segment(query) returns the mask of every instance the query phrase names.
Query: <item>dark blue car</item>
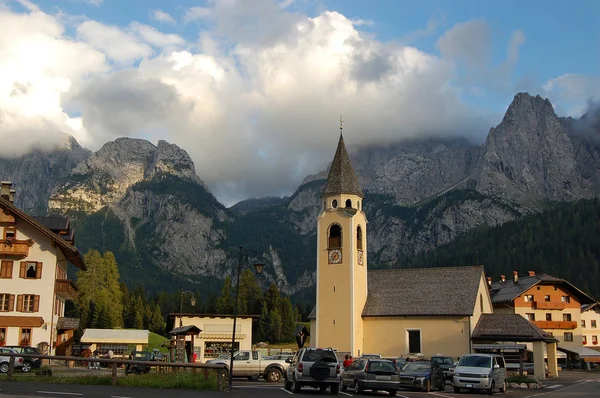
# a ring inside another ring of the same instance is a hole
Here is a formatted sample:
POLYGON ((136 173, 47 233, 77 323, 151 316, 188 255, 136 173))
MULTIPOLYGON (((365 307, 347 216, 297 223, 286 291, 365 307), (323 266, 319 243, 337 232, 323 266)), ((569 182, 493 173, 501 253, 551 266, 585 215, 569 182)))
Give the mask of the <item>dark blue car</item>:
POLYGON ((443 371, 438 364, 428 361, 414 361, 406 363, 400 372, 400 386, 429 392, 433 389, 444 391, 445 389, 445 377, 443 371))

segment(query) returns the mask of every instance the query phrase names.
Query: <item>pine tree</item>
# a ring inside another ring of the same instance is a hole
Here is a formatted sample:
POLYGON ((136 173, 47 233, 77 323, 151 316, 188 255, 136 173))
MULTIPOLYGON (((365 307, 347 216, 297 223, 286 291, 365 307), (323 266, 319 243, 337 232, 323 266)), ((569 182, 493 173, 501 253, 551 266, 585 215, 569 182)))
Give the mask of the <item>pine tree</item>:
POLYGON ((277 343, 281 342, 282 332, 282 322, 281 317, 279 313, 279 310, 275 308, 269 312, 268 321, 268 327, 269 343, 277 343))
POLYGON ((261 304, 261 310, 260 317, 258 321, 258 326, 256 334, 256 341, 261 342, 268 341, 269 325, 269 312, 265 301, 263 300, 261 304))
POLYGON ((165 335, 166 324, 159 305, 156 303, 152 312, 149 322, 148 329, 151 331, 161 335, 165 335))
POLYGON ((280 305, 281 323, 281 334, 280 338, 282 342, 288 342, 293 340, 293 334, 295 330, 294 312, 291 303, 290 298, 286 296, 280 299, 280 305))
POLYGON ((221 314, 229 314, 233 313, 233 301, 231 293, 232 288, 231 285, 231 276, 226 276, 221 292, 221 296, 217 300, 217 312, 221 314))

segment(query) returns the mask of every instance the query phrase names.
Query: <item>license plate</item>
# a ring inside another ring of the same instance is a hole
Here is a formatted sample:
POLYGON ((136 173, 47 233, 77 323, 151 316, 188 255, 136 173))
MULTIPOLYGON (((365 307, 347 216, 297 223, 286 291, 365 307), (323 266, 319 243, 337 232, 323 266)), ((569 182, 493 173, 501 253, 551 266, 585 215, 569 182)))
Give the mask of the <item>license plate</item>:
POLYGON ((391 376, 376 376, 376 380, 390 380, 391 378, 391 376))
POLYGON ((465 387, 467 388, 471 388, 474 386, 471 384, 465 384, 465 387))

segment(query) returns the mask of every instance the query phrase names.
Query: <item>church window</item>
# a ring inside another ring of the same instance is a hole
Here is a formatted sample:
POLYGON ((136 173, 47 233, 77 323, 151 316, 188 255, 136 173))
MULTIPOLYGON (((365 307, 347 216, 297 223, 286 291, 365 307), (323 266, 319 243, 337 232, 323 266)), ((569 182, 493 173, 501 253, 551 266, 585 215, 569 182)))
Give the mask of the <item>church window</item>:
POLYGON ((342 247, 342 243, 341 236, 342 231, 340 226, 336 224, 332 224, 330 228, 329 233, 328 247, 329 249, 336 248, 340 248, 342 247))
POLYGON ((484 312, 484 305, 483 300, 483 296, 480 292, 480 311, 483 312, 484 312))
POLYGON ((346 202, 346 208, 352 208, 352 203, 350 199, 347 199, 346 202))
POLYGON ((337 200, 335 198, 332 202, 332 206, 333 208, 337 208, 338 204, 337 200))
POLYGON ((361 226, 358 226, 357 229, 357 249, 359 250, 363 250, 363 243, 362 230, 361 226))

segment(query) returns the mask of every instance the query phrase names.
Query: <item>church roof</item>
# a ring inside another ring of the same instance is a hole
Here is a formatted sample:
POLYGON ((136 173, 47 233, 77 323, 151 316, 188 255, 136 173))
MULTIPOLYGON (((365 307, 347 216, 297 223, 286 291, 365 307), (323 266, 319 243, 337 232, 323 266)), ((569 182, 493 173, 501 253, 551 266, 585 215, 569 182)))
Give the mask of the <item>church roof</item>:
POLYGON ((331 165, 326 185, 322 193, 322 196, 341 194, 350 194, 357 195, 364 199, 364 195, 360 186, 356 175, 345 147, 343 136, 340 134, 338 145, 333 161, 331 165))
POLYGON ((368 271, 368 295, 362 316, 367 317, 394 316, 469 316, 473 314, 481 281, 484 273, 483 266, 462 266, 458 267, 428 268, 401 269, 368 271))

